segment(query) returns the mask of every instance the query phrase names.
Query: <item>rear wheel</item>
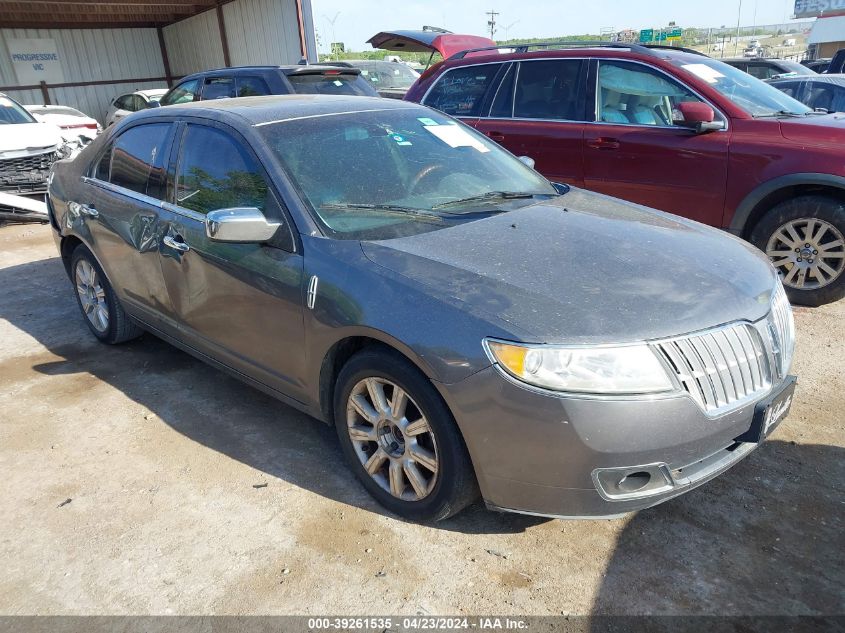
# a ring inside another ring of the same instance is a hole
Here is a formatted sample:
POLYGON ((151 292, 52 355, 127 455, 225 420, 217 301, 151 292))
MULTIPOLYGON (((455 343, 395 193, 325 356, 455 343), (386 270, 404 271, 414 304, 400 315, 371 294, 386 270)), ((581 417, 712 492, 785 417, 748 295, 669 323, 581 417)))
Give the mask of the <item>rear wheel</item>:
POLYGON ((798 197, 782 202, 770 210, 752 231, 751 241, 770 257, 782 280, 790 301, 795 304, 817 306, 832 302, 845 297, 845 203, 829 197, 820 195, 798 197))
POLYGON ((428 379, 399 354, 385 348, 364 349, 351 358, 341 371, 336 385, 334 406, 336 427, 341 444, 352 469, 373 497, 391 512, 412 520, 442 520, 459 512, 476 499, 478 493, 475 478, 464 443, 450 412, 428 379))
POLYGON ((71 257, 71 276, 79 307, 91 332, 101 341, 110 344, 116 344, 136 338, 144 332, 128 317, 101 268, 91 253, 85 246, 79 245, 74 250, 71 257))

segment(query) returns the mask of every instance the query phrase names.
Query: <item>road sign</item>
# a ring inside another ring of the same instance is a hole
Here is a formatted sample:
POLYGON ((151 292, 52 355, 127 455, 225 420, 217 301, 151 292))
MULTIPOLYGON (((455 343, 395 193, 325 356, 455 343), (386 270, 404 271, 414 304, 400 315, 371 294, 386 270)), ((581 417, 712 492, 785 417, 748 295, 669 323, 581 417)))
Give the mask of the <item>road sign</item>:
POLYGON ((683 29, 679 28, 674 28, 668 32, 666 39, 671 40, 681 40, 683 33, 683 29))
POLYGON ((640 31, 639 42, 646 43, 654 41, 654 33, 653 29, 644 29, 640 31))

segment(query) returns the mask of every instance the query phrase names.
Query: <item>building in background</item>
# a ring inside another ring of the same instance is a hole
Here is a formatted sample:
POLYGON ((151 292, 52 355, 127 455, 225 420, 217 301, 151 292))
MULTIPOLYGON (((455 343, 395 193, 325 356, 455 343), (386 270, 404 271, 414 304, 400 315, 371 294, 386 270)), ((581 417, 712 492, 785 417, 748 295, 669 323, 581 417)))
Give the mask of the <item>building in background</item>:
POLYGON ((841 49, 845 49, 845 14, 840 16, 822 17, 818 18, 811 29, 808 39, 808 44, 812 47, 814 59, 833 57, 836 52, 841 49))
POLYGON ((15 1, 0 0, 0 90, 21 103, 66 105, 80 110, 102 122, 113 97, 140 89, 165 88, 182 76, 205 69, 231 66, 265 64, 277 65, 298 63, 302 58, 317 61, 311 0, 193 0, 189 3, 163 0, 111 0, 107 2, 70 5, 57 0, 39 0, 37 5, 15 1))

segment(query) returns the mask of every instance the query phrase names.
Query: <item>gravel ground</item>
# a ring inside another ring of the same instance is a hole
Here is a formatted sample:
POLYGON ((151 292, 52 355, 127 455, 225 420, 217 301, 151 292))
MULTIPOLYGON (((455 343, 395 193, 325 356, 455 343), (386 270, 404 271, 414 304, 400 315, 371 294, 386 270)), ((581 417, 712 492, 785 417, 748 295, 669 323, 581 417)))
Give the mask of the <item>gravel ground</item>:
POLYGON ((150 336, 116 348, 98 344, 82 322, 47 226, 0 226, 0 491, 0 614, 648 614, 845 614, 845 359, 845 301, 817 309, 796 309, 798 347, 794 368, 800 379, 791 414, 766 444, 722 477, 676 500, 619 520, 559 521, 488 512, 481 505, 435 527, 404 523, 377 507, 346 469, 333 431, 150 336))

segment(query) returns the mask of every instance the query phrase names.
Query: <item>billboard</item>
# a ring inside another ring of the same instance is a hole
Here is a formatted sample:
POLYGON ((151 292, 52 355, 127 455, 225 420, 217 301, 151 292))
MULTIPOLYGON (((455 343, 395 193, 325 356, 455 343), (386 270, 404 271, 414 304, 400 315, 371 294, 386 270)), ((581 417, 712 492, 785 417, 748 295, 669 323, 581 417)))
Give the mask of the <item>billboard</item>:
POLYGON ((795 0, 794 9, 795 18, 817 17, 822 15, 826 16, 845 15, 845 0, 795 0))

